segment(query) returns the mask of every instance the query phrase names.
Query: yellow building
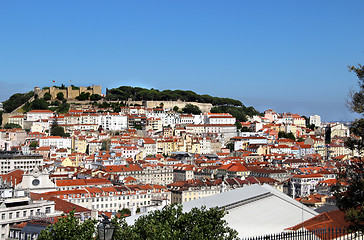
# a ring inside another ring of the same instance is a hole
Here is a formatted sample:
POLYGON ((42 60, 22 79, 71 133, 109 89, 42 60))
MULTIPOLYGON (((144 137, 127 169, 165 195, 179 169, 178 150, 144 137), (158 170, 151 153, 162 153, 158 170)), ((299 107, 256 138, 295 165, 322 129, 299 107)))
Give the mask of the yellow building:
POLYGON ((77 137, 72 139, 73 141, 73 148, 72 148, 75 152, 82 153, 86 153, 87 146, 88 144, 87 140, 83 137, 77 137))
POLYGON ((79 167, 79 161, 77 155, 75 159, 71 159, 68 157, 62 160, 62 166, 65 167, 79 167))

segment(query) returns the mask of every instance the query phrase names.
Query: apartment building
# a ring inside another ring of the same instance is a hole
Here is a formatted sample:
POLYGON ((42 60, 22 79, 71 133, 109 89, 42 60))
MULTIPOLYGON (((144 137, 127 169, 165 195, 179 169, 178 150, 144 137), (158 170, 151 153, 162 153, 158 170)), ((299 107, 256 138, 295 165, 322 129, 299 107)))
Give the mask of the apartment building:
POLYGON ((119 210, 126 208, 131 209, 129 210, 140 208, 142 212, 148 211, 148 208, 162 203, 160 202, 170 203, 171 195, 167 188, 159 185, 127 185, 123 186, 98 187, 86 187, 78 189, 58 191, 49 192, 43 194, 50 196, 56 197, 81 206, 90 209, 94 209, 100 211, 114 212, 115 213, 119 210))
POLYGON ((58 149, 63 148, 67 149, 67 150, 71 151, 72 147, 72 139, 70 138, 65 138, 58 136, 48 136, 46 137, 42 137, 39 142, 39 145, 40 147, 51 146, 58 148, 58 149))
POLYGON ((0 172, 1 174, 5 174, 11 171, 16 169, 20 169, 24 171, 31 171, 37 167, 43 165, 43 156, 39 155, 29 155, 21 154, 17 152, 0 152, 0 172))
POLYGON ((27 192, 23 190, 15 190, 6 184, 2 183, 0 187, 0 203, 2 207, 0 209, 0 239, 8 239, 10 226, 24 222, 35 217, 52 218, 61 216, 62 212, 55 210, 55 202, 46 200, 32 200, 29 196, 27 192))

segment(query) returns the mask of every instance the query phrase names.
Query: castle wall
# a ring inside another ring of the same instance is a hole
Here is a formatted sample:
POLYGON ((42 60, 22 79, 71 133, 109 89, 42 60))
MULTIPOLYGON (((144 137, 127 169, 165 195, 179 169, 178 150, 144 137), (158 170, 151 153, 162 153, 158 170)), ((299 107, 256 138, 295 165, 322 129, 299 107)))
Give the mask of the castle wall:
POLYGON ((60 89, 55 87, 51 87, 49 88, 49 92, 51 95, 52 99, 54 99, 58 96, 56 95, 61 92, 62 93, 63 93, 65 99, 67 96, 67 89, 60 89))
POLYGON ((183 108, 188 104, 190 104, 198 106, 203 113, 210 112, 213 105, 210 103, 187 102, 179 101, 144 101, 146 102, 140 101, 127 101, 127 104, 135 104, 142 105, 148 108, 152 108, 159 107, 162 102, 163 104, 163 108, 168 108, 173 109, 176 105, 180 110, 183 108))
POLYGON ((65 98, 68 99, 74 99, 78 96, 79 96, 81 92, 90 93, 90 95, 95 94, 103 95, 102 94, 102 90, 101 85, 93 85, 90 87, 86 87, 82 86, 76 89, 73 89, 72 86, 69 86, 65 89, 61 89, 54 87, 49 87, 49 89, 43 89, 35 88, 34 91, 41 98, 43 97, 46 92, 50 93, 52 97, 52 99, 56 99, 57 93, 62 92, 65 98))

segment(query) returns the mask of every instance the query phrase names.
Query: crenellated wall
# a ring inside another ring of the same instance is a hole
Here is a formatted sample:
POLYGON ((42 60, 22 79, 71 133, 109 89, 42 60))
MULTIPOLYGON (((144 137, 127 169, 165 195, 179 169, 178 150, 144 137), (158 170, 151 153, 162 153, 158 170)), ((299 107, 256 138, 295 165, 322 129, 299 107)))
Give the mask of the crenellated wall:
POLYGON ((82 86, 78 87, 69 86, 65 89, 61 89, 53 86, 45 89, 34 88, 34 92, 41 98, 43 97, 46 92, 50 93, 52 97, 52 100, 56 98, 58 93, 63 93, 65 99, 74 99, 78 96, 83 92, 93 94, 97 94, 102 95, 101 88, 102 90, 101 85, 91 85, 93 86, 86 87, 82 86))

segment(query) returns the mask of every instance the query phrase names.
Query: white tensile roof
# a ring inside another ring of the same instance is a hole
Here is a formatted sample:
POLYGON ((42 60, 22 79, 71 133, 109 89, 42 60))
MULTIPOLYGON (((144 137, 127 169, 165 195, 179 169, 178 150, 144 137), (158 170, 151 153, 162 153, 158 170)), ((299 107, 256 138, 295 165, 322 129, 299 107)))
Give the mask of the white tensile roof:
POLYGON ((205 206, 208 208, 214 207, 225 208, 228 212, 224 218, 227 222, 228 226, 238 231, 240 237, 249 237, 282 232, 286 228, 293 226, 317 215, 318 213, 268 185, 261 185, 256 184, 244 187, 221 193, 207 197, 190 201, 183 204, 183 211, 189 211, 195 207, 200 207, 205 206))

